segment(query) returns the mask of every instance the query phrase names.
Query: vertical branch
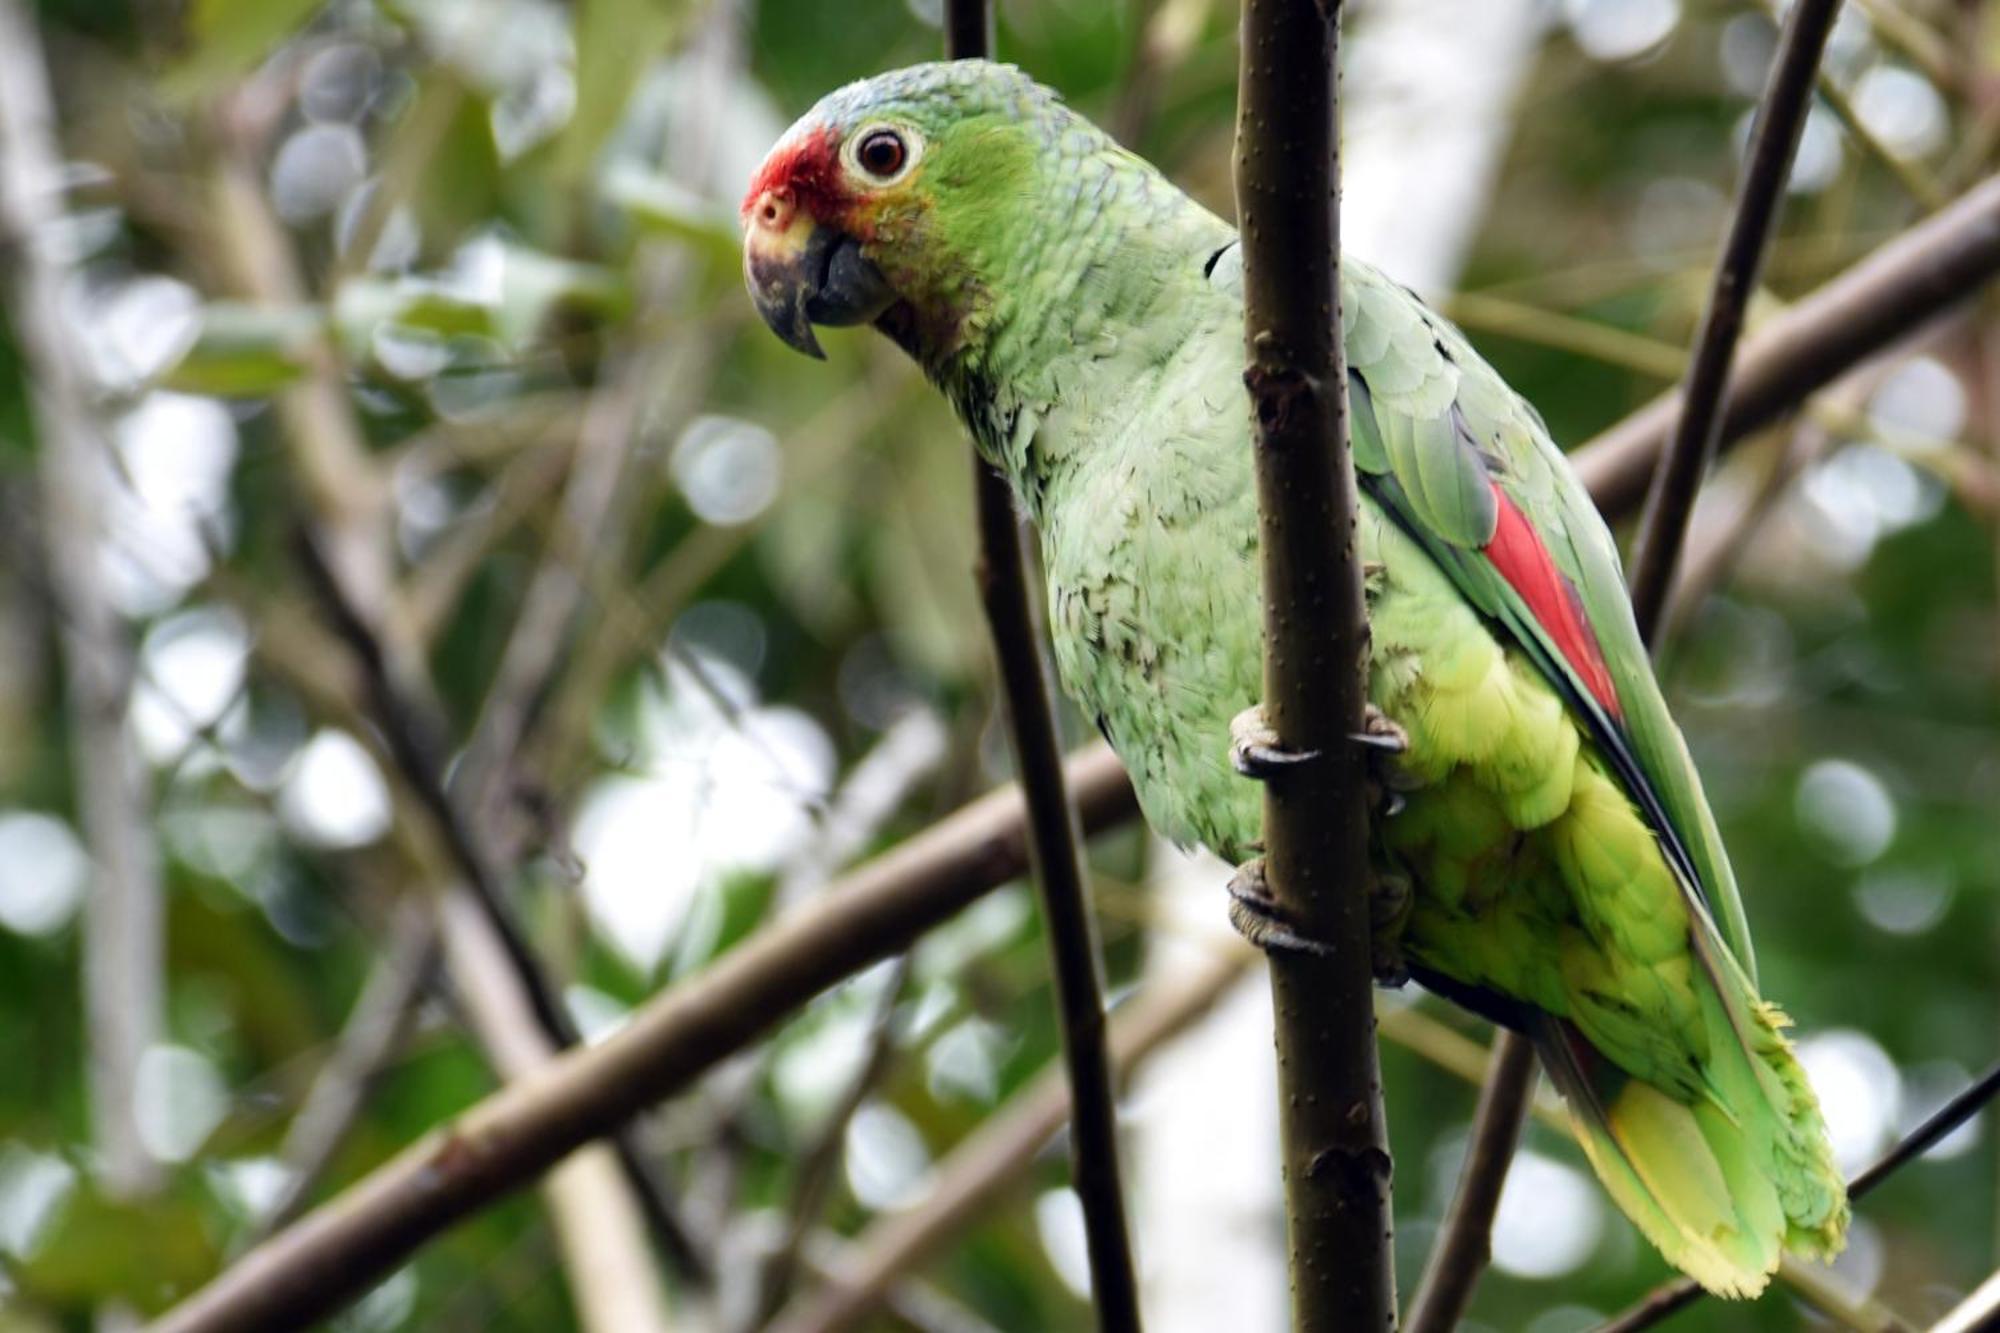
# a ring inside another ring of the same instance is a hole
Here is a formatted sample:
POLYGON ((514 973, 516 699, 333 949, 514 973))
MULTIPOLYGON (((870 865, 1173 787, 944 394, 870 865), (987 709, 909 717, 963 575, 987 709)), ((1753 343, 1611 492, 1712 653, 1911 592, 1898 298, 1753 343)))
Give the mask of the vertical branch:
POLYGON ((1268 721, 1285 750, 1316 758, 1266 782, 1265 821, 1269 888, 1280 912, 1319 947, 1313 954, 1279 950, 1270 954, 1280 1081, 1280 1111, 1295 1326, 1303 1330, 1392 1328, 1396 1318, 1391 1238, 1390 1173, 1372 1009, 1368 826, 1361 749, 1348 739, 1362 730, 1367 635, 1356 534, 1356 493, 1347 439, 1345 362, 1340 339, 1337 70, 1340 0, 1245 0, 1235 177, 1245 265, 1247 385, 1254 409, 1265 606, 1265 696, 1268 721))
POLYGON ((1823 49, 1839 8, 1839 0, 1798 0, 1789 10, 1759 110, 1722 252, 1685 381, 1681 412, 1668 448, 1654 474, 1633 554, 1630 578, 1634 610, 1647 644, 1652 645, 1668 596, 1696 490, 1718 447, 1732 363, 1750 296, 1754 291, 1812 95, 1823 49))
POLYGON ((1501 1032, 1496 1038, 1491 1069, 1482 1088, 1453 1200, 1423 1273, 1405 1327, 1405 1333, 1446 1333, 1456 1328, 1491 1257, 1491 1232, 1506 1176, 1532 1102, 1538 1068, 1531 1043, 1516 1032, 1501 1032))
POLYGON ((145 775, 127 736, 131 651, 99 575, 110 449, 94 413, 61 295, 69 277, 56 236, 64 193, 54 113, 38 32, 19 0, 0 0, 0 260, 8 261, 12 331, 24 357, 37 434, 48 579, 60 627, 75 764, 75 800, 95 871, 84 914, 83 975, 94 1139, 103 1157, 102 1182, 113 1196, 144 1193, 157 1182, 157 1167, 138 1133, 135 1081, 140 1056, 157 1038, 164 1006, 160 874, 145 775))
MULTIPOLYGON (((1066 788, 1049 681, 1029 593, 1021 527, 1006 480, 974 457, 981 556, 978 581, 994 641, 1007 704, 1016 761, 1029 810, 1030 847, 1050 951, 1064 1057, 1075 1107, 1071 1135, 1072 1177, 1084 1214, 1094 1301, 1102 1330, 1138 1330, 1140 1311, 1119 1164, 1115 1093, 1108 1056, 1098 944, 1088 901, 1076 814, 1066 788)), ((953 59, 983 57, 991 50, 992 19, 986 0, 951 0, 946 7, 947 54, 953 59)))

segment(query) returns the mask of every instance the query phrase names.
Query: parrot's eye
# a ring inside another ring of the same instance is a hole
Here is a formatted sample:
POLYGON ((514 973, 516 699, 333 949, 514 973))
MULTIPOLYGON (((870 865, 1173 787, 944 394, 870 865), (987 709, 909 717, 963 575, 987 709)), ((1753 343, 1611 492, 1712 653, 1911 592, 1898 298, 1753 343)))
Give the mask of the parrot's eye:
POLYGON ((855 160, 862 169, 870 175, 883 180, 894 178, 902 170, 908 159, 908 148, 901 134, 891 129, 876 129, 862 136, 855 149, 855 160))

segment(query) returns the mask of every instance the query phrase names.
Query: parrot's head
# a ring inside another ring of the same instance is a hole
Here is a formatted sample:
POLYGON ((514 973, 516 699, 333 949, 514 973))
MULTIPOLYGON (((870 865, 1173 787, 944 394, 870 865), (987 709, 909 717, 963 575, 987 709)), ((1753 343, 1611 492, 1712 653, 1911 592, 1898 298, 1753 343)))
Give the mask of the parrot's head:
POLYGON ((1102 134, 1063 108, 1055 95, 1011 67, 970 60, 914 66, 852 84, 825 97, 783 136, 757 171, 742 206, 747 284, 759 313, 780 338, 805 354, 823 356, 812 327, 875 324, 932 368, 954 355, 977 330, 1024 243, 1024 223, 1050 183, 1052 145, 1066 133, 1110 146, 1102 134))

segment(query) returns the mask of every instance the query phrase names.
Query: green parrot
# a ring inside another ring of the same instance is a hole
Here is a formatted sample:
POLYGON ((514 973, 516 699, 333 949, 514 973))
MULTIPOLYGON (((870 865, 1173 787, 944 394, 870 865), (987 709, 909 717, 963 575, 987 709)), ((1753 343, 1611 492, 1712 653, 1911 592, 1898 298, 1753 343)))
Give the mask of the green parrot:
MULTIPOLYGON (((1341 277, 1374 710, 1406 741, 1389 774, 1402 808, 1373 826, 1383 875, 1408 887, 1397 946, 1419 982, 1529 1036, 1564 1097, 1592 1166, 1620 1207, 1669 1260, 1716 1294, 1745 1297, 1762 1291, 1786 1248, 1825 1258, 1841 1249, 1849 1209, 1816 1100, 1783 1032, 1788 1020, 1758 995, 1751 946, 1733 875, 1689 755, 1663 701, 1631 613, 1613 540, 1539 418, 1441 317, 1378 271, 1348 259, 1341 277)), ((1059 676, 1120 755, 1156 831, 1240 862, 1256 854, 1262 798, 1230 764, 1231 723, 1257 703, 1261 682, 1260 570, 1244 361, 1241 259, 1234 230, 1013 67, 963 60, 893 71, 831 93, 789 130, 760 167, 744 203, 746 281, 762 318, 792 347, 819 356, 814 326, 873 324, 902 347, 944 393, 1039 529, 1059 676)))

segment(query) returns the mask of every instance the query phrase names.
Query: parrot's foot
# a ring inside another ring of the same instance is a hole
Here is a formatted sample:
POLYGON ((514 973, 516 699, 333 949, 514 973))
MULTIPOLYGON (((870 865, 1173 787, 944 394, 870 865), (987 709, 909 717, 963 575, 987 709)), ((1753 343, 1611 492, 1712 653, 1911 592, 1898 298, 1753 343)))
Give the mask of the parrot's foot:
MULTIPOLYGON (((1285 748, 1267 721, 1260 704, 1236 714, 1231 723, 1231 763, 1237 772, 1254 780, 1267 781, 1321 757, 1317 750, 1296 751, 1285 748)), ((1363 730, 1350 736, 1352 742, 1365 748, 1369 755, 1371 806, 1384 818, 1399 814, 1405 803, 1392 761, 1409 749, 1408 733, 1371 703, 1365 705, 1363 730)))
POLYGON ((1316 750, 1296 751, 1285 748, 1266 719, 1261 705, 1255 705, 1235 715, 1230 724, 1232 765, 1239 774, 1254 780, 1265 781, 1318 759, 1320 753, 1316 750))
MULTIPOLYGON (((1333 956, 1332 947, 1303 933, 1269 889, 1262 858, 1245 862, 1227 884, 1231 899, 1229 914, 1231 925, 1252 944, 1262 950, 1325 958, 1333 956)), ((1369 902, 1371 933, 1371 971, 1377 984, 1397 988, 1406 983, 1410 975, 1399 942, 1413 899, 1410 881, 1402 875, 1386 874, 1376 878, 1369 902)))

